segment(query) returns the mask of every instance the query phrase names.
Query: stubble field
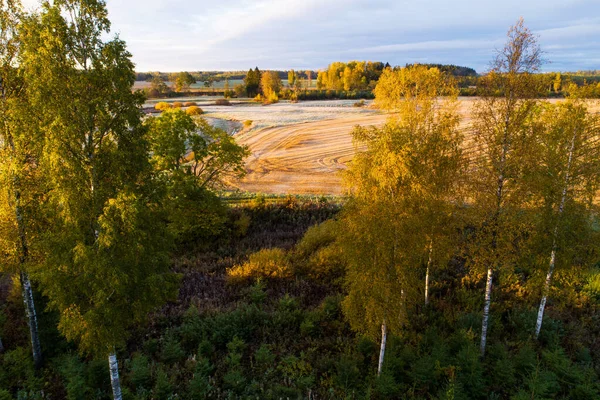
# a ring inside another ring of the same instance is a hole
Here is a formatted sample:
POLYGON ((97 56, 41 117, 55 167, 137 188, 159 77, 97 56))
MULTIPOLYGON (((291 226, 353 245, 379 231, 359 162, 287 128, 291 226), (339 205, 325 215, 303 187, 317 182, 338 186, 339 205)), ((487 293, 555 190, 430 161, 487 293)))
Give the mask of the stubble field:
MULTIPOLYGON (((289 110, 289 117, 280 121, 269 117, 269 108, 275 112, 277 105, 264 107, 255 109, 254 120, 259 127, 236 134, 238 142, 249 146, 252 154, 246 161, 247 175, 242 179, 230 182, 231 185, 242 191, 270 194, 309 194, 338 195, 343 194, 341 171, 346 168, 356 151, 352 141, 351 132, 356 125, 367 126, 382 126, 390 115, 367 108, 349 109, 347 103, 330 103, 329 109, 313 108, 322 118, 313 122, 295 123, 295 119, 301 118, 310 119, 300 111, 289 110), (259 120, 264 112, 265 120, 259 120)), ((474 152, 470 136, 470 114, 475 98, 459 98, 459 111, 462 116, 461 127, 465 136, 466 152, 474 152)), ((599 102, 590 102, 590 111, 600 112, 599 102)), ((307 109, 311 102, 303 103, 307 109)), ((244 115, 244 118, 251 119, 251 115, 244 115)), ((220 111, 217 116, 224 117, 220 111)), ((208 110, 209 117, 214 115, 208 110)), ((549 100, 554 103, 560 100, 549 100)))

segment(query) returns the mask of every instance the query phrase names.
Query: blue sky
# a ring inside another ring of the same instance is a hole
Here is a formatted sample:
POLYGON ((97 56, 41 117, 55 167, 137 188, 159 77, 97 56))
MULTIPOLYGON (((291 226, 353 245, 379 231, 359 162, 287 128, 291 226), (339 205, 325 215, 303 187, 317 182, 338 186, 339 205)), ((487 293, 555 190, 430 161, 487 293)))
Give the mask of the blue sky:
MULTIPOLYGON (((449 63, 473 67, 479 72, 485 72, 495 49, 502 46, 508 28, 521 16, 525 18, 526 25, 538 35, 540 44, 550 62, 543 67, 548 71, 570 71, 584 69, 600 69, 600 0, 410 0, 133 0, 106 0, 113 31, 126 41, 139 71, 222 70, 244 70, 256 66, 262 69, 321 69, 333 61, 364 60, 387 61, 394 65, 416 62, 449 63)), ((23 0, 26 5, 36 4, 38 0, 23 0)))

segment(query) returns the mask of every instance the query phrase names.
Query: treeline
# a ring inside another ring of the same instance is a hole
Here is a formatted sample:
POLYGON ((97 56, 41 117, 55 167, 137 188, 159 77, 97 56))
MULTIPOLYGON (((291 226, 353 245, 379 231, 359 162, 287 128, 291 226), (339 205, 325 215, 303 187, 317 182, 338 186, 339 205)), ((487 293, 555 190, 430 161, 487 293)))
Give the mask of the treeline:
MULTIPOLYGON (((374 97, 373 91, 385 67, 397 70, 402 67, 392 67, 388 63, 365 61, 334 62, 322 71, 271 71, 280 81, 287 80, 287 85, 280 85, 282 93, 277 96, 284 99, 297 100, 347 99, 369 99, 374 97), (316 88, 312 85, 316 82, 316 88)), ((150 98, 171 97, 188 93, 191 84, 202 82, 207 91, 214 93, 213 86, 215 82, 225 81, 225 86, 218 92, 226 97, 248 97, 253 98, 259 95, 263 95, 260 81, 262 76, 261 71, 256 67, 243 74, 238 72, 208 73, 183 72, 170 74, 159 73, 147 74, 138 74, 138 78, 144 78, 152 84, 145 92, 150 98), (243 80, 243 83, 229 84, 230 79, 243 80), (166 85, 168 81, 172 82, 171 86, 166 85)), ((570 95, 571 89, 584 88, 583 93, 588 98, 600 98, 600 76, 592 71, 569 73, 552 72, 542 73, 538 71, 534 74, 539 82, 537 96, 541 98, 554 97, 564 98, 570 95)), ((474 69, 461 66, 441 64, 407 64, 405 68, 421 65, 436 69, 455 77, 461 96, 477 96, 481 93, 485 75, 478 75, 474 69)))

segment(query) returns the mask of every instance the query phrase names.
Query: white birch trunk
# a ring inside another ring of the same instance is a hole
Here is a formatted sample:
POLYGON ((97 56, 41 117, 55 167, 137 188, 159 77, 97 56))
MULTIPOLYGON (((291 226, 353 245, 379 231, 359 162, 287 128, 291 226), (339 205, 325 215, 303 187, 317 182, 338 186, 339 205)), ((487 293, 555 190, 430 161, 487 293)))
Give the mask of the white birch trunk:
POLYGON ((27 316, 31 339, 33 358, 35 367, 37 368, 41 367, 42 361, 42 356, 40 342, 39 340, 37 316, 34 304, 33 293, 30 280, 25 272, 20 273, 23 299, 27 316))
POLYGON ((380 352, 378 366, 378 376, 381 374, 383 365, 386 347, 387 333, 387 326, 385 322, 386 321, 384 321, 381 327, 382 333, 380 352))
MULTIPOLYGON (((34 303, 33 293, 30 280, 27 274, 23 269, 24 265, 29 257, 29 248, 27 240, 23 211, 21 205, 21 193, 19 187, 19 180, 17 176, 13 176, 15 208, 14 210, 17 223, 20 245, 20 264, 21 268, 20 277, 22 288, 22 294, 27 316, 31 339, 34 364, 36 368, 41 367, 42 361, 42 356, 39 338, 37 316, 34 303)), ((15 148, 14 142, 10 138, 9 145, 14 154, 15 148)))
POLYGON ((489 318, 489 313, 491 301, 491 294, 493 278, 493 271, 490 267, 488 270, 485 294, 484 309, 483 313, 482 326, 481 338, 480 347, 480 352, 482 358, 485 354, 487 337, 488 324, 489 318))
POLYGON ((551 279, 553 272, 555 264, 556 252, 556 240, 553 245, 553 248, 551 253, 549 269, 547 275, 545 283, 542 297, 539 308, 536 322, 535 333, 535 338, 537 339, 541 330, 544 312, 550 287, 551 279))
POLYGON ((119 374, 117 357, 115 351, 108 356, 110 373, 111 383, 113 395, 113 400, 122 400, 122 395, 119 374))
POLYGON ((429 288, 430 272, 430 268, 432 263, 433 241, 434 240, 430 240, 429 249, 428 261, 427 264, 425 282, 425 305, 429 305, 429 288))
MULTIPOLYGON (((550 288, 551 280, 555 266, 557 247, 558 247, 557 242, 559 223, 557 219, 553 234, 553 241, 548 270, 544 286, 542 297, 539 308, 536 322, 535 333, 535 338, 537 339, 541 330, 546 303, 550 288)), ((559 220, 563 213, 566 201, 570 177, 570 173, 577 134, 575 132, 572 138, 570 146, 567 167, 563 189, 557 217, 559 220)))

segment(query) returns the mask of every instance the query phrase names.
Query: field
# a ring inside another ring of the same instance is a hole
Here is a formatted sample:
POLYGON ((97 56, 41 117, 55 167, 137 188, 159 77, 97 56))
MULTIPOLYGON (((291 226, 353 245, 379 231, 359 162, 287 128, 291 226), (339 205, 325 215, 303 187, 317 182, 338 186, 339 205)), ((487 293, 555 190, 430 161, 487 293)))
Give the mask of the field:
MULTIPOLYGON (((239 143, 248 145, 253 154, 247 159, 247 177, 230 183, 242 191, 270 194, 314 194, 339 195, 343 193, 340 171, 344 169, 355 153, 355 149, 352 143, 351 132, 356 125, 369 126, 380 126, 384 124, 388 116, 371 109, 348 107, 349 101, 335 101, 331 102, 309 102, 292 105, 281 104, 255 108, 241 107, 239 112, 234 106, 228 109, 209 109, 206 115, 221 118, 231 117, 242 121, 248 119, 255 121, 254 129, 237 134, 239 143)), ((465 132, 467 147, 469 142, 469 113, 475 98, 460 98, 460 112, 463 116, 461 127, 465 132)), ((592 103, 591 109, 598 112, 600 108, 597 103, 592 103)))

